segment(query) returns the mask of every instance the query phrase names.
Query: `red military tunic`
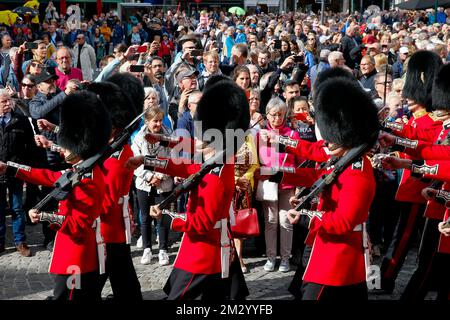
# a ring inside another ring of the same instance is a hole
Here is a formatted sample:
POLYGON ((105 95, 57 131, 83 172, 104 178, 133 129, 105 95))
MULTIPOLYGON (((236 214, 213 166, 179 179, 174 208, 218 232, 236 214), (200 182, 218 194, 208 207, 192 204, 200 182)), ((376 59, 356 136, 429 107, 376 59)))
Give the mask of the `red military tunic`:
MULTIPOLYGON (((177 257, 173 267, 195 274, 214 274, 221 273, 221 239, 220 228, 215 228, 216 223, 222 219, 227 219, 229 216, 229 211, 235 188, 234 175, 234 164, 225 164, 205 175, 197 187, 190 191, 189 197, 187 205, 186 219, 176 218, 172 220, 171 228, 175 231, 184 232, 177 257)), ((197 172, 200 168, 200 164, 176 164, 171 160, 165 159, 161 159, 161 167, 151 167, 152 170, 179 177, 187 177, 191 174, 197 172)))
MULTIPOLYGON (((65 216, 65 219, 56 234, 53 253, 49 269, 49 272, 55 274, 73 274, 72 267, 76 266, 80 268, 81 273, 86 273, 98 270, 99 264, 97 253, 97 247, 95 230, 93 226, 95 220, 102 211, 102 200, 104 196, 105 188, 102 175, 99 167, 95 167, 90 174, 83 177, 78 185, 75 186, 72 191, 66 199, 59 202, 59 208, 56 214, 65 216)), ((54 172, 50 170, 42 169, 33 169, 29 168, 29 171, 24 169, 17 169, 16 178, 23 180, 27 182, 48 187, 52 187, 58 178, 61 177, 64 171, 54 172)))
MULTIPOLYGON (((332 286, 343 286, 361 283, 366 281, 366 270, 364 254, 363 235, 362 231, 354 231, 356 227, 367 221, 370 206, 375 194, 375 183, 372 166, 367 157, 363 157, 361 161, 356 162, 342 172, 331 187, 321 193, 317 210, 324 212, 321 220, 315 217, 310 221, 310 233, 316 234, 309 262, 304 275, 303 281, 332 286)), ((319 170, 307 168, 296 169, 296 173, 283 173, 283 181, 309 187, 323 174, 329 173, 331 169, 319 170)))
POLYGON ((419 140, 432 142, 436 141, 438 135, 442 128, 442 122, 435 120, 432 114, 427 114, 424 120, 421 120, 421 122, 426 122, 433 121, 426 126, 414 126, 414 124, 393 124, 398 127, 393 129, 392 134, 413 140, 419 140))
POLYGON ((128 143, 120 151, 115 153, 103 163, 103 175, 105 183, 105 197, 104 197, 102 214, 100 215, 101 221, 101 233, 104 239, 105 243, 126 243, 124 218, 123 217, 123 202, 123 197, 128 195, 132 181, 133 175, 133 171, 126 168, 125 164, 128 159, 134 155, 128 143))
POLYGON ((324 141, 322 140, 315 142, 311 142, 301 139, 295 139, 284 137, 285 141, 287 142, 285 148, 285 152, 293 154, 300 158, 308 159, 309 160, 319 162, 324 162, 328 160, 329 156, 324 145, 324 141))
MULTIPOLYGON (((430 184, 421 181, 410 176, 410 170, 403 170, 398 188, 395 199, 398 201, 416 203, 426 203, 425 198, 421 194, 421 190, 427 187, 430 184)), ((417 129, 424 130, 431 127, 435 128, 435 121, 426 111, 414 113, 412 117, 408 120, 408 126, 410 126, 417 129)), ((405 158, 412 158, 405 154, 405 158)))
MULTIPOLYGON (((441 144, 444 143, 448 143, 445 141, 450 132, 450 123, 441 124, 441 126, 434 143, 423 141, 418 141, 416 148, 406 148, 405 151, 407 153, 414 159, 447 159, 450 154, 450 148, 441 144)), ((445 208, 437 202, 432 201, 428 201, 426 209, 424 214, 426 218, 437 219, 442 219, 445 212, 445 208)), ((450 185, 446 182, 441 189, 446 190, 450 190, 450 185)))

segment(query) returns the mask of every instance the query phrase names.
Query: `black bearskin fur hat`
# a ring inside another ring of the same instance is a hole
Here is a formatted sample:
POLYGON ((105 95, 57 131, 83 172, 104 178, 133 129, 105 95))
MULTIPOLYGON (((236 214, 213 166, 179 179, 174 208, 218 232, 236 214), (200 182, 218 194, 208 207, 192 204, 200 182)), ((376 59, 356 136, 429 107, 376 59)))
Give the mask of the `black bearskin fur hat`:
POLYGON ((432 90, 432 105, 434 110, 443 110, 450 111, 450 64, 446 64, 441 67, 438 72, 435 78, 432 90))
POLYGON ((435 52, 421 50, 414 53, 410 58, 408 63, 405 84, 403 90, 403 97, 411 100, 425 107, 428 111, 432 111, 432 98, 431 93, 434 80, 439 68, 442 64, 442 60, 435 52))
POLYGON ((197 107, 195 117, 195 121, 202 121, 202 131, 204 132, 209 129, 218 129, 222 134, 225 139, 226 128, 234 130, 241 129, 245 132, 249 127, 250 120, 249 105, 245 92, 232 81, 225 79, 207 85, 197 107))
POLYGON ((62 147, 78 155, 83 159, 87 159, 96 154, 106 147, 110 137, 112 127, 109 114, 100 98, 95 94, 86 90, 84 90, 70 95, 65 98, 61 106, 60 123, 60 128, 57 136, 58 144, 62 147))
POLYGON ((134 103, 135 109, 139 111, 139 113, 143 110, 144 104, 145 94, 142 82, 130 73, 115 73, 105 81, 111 82, 117 85, 130 99, 134 103))
POLYGON ((88 85, 88 90, 93 92, 99 95, 109 113, 110 113, 113 128, 122 129, 132 122, 131 121, 137 117, 139 113, 136 109, 134 104, 128 95, 125 94, 118 86, 113 83, 109 82, 95 82, 88 85))
POLYGON ((369 148, 373 146, 377 138, 379 129, 379 125, 376 106, 368 93, 355 81, 346 77, 334 77, 322 82, 317 89, 317 93, 314 100, 314 105, 316 112, 316 119, 317 125, 324 140, 349 148, 356 147, 364 143, 369 143, 369 148))

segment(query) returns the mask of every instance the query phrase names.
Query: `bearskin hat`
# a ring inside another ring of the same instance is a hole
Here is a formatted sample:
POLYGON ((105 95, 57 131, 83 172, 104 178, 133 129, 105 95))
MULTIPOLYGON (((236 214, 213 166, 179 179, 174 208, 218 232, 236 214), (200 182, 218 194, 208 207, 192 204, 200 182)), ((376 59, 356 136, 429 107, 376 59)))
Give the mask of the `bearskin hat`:
POLYGON ((443 110, 450 111, 450 64, 446 64, 441 67, 438 72, 435 78, 432 90, 432 105, 434 110, 443 110))
POLYGON ((216 129, 222 132, 224 138, 225 138, 226 129, 230 129, 234 130, 241 129, 245 132, 249 126, 250 121, 249 104, 245 92, 233 82, 227 79, 215 82, 211 85, 207 85, 197 107, 195 117, 195 121, 201 121, 203 133, 209 129, 216 129))
POLYGON ((106 80, 115 84, 123 91, 121 92, 125 93, 129 97, 134 104, 136 110, 143 110, 144 104, 145 94, 142 82, 130 73, 115 73, 106 80))
POLYGON ((100 97, 109 113, 111 117, 112 125, 115 128, 123 129, 134 119, 138 116, 138 112, 136 109, 134 104, 128 95, 125 94, 118 86, 111 82, 95 82, 88 85, 88 90, 94 92, 100 97))
POLYGON ((379 124, 377 114, 377 109, 373 101, 367 92, 355 81, 346 77, 334 77, 327 80, 323 81, 317 89, 314 101, 314 105, 316 112, 316 119, 317 125, 324 140, 335 143, 343 147, 352 148, 360 145, 364 143, 369 143, 371 148, 376 141, 379 129, 379 124))
POLYGON ((61 106, 60 123, 60 128, 57 136, 58 144, 62 147, 78 155, 84 160, 96 154, 107 146, 111 132, 111 120, 109 114, 100 98, 95 94, 86 90, 84 90, 70 95, 65 98, 61 106))
POLYGON ((414 53, 410 58, 408 63, 405 84, 402 92, 403 97, 414 101, 418 104, 425 106, 427 110, 432 111, 432 98, 431 93, 434 79, 440 66, 442 65, 442 60, 435 52, 421 50, 414 53))

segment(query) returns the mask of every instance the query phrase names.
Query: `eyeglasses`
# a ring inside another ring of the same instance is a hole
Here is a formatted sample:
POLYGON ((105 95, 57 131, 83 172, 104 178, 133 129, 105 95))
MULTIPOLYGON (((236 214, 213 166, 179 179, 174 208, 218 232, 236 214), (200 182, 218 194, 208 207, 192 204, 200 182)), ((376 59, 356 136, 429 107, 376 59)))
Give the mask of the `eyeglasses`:
POLYGON ((269 114, 271 113, 267 114, 273 118, 283 118, 284 116, 285 115, 280 113, 274 114, 269 114))
MULTIPOLYGON (((383 85, 386 83, 382 82, 376 82, 376 85, 383 85)), ((388 86, 392 86, 392 82, 386 82, 387 87, 388 86)))
POLYGON ((36 85, 32 84, 21 83, 22 88, 23 87, 32 88, 36 85))
POLYGON ((36 68, 43 68, 43 66, 41 64, 33 62, 34 63, 29 64, 33 67, 36 68))

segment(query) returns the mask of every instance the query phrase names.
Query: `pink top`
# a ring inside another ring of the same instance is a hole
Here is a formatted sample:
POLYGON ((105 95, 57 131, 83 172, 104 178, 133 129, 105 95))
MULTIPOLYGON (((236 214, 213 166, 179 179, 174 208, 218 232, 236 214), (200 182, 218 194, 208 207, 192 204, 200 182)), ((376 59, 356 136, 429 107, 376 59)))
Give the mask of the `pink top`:
MULTIPOLYGON (((275 147, 268 143, 261 141, 259 137, 259 131, 257 136, 258 146, 260 163, 264 166, 271 167, 281 166, 288 167, 297 167, 302 161, 293 154, 285 153, 277 153, 275 147)), ((288 136, 294 139, 300 139, 298 132, 293 130, 284 124, 281 128, 273 129, 268 123, 266 129, 274 132, 279 135, 288 136)), ((279 184, 279 189, 291 189, 296 186, 283 183, 279 184)))
POLYGON ((80 69, 72 67, 69 73, 65 74, 65 73, 59 70, 59 68, 55 68, 55 72, 58 77, 59 77, 55 82, 57 87, 63 91, 65 90, 68 81, 72 79, 78 79, 79 81, 83 81, 82 71, 80 69))

